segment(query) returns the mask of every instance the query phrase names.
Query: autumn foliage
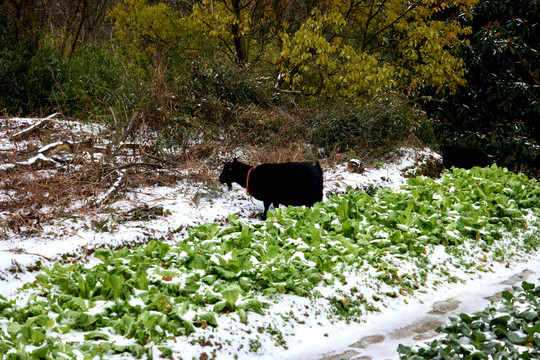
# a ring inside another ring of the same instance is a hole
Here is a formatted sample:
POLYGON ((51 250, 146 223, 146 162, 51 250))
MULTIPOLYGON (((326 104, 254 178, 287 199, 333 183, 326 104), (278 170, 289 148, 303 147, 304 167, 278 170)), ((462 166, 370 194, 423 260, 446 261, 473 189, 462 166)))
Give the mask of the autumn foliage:
POLYGON ((440 19, 440 13, 453 9, 468 18, 477 0, 441 1, 428 0, 413 2, 400 0, 378 1, 363 1, 359 0, 310 2, 287 0, 204 0, 195 4, 190 13, 182 14, 175 12, 165 3, 150 5, 141 0, 124 0, 109 14, 115 21, 118 38, 144 51, 157 51, 158 47, 164 48, 179 47, 186 51, 205 53, 205 45, 214 47, 233 63, 241 67, 253 65, 261 61, 270 65, 278 89, 325 97, 343 97, 357 99, 390 90, 413 91, 421 86, 454 90, 456 86, 464 84, 465 67, 463 62, 456 54, 464 36, 470 34, 470 28, 462 26, 458 19, 440 19), (200 30, 195 34, 191 29, 196 29, 200 30))
POLYGON ((384 153, 390 148, 384 145, 379 152, 372 149, 375 144, 397 144, 396 140, 433 138, 434 127, 441 143, 482 146, 502 164, 515 164, 519 171, 525 162, 538 168, 538 106, 539 67, 538 0, 213 0, 94 0, 18 1, 0 1, 0 112, 7 114, 49 114, 55 111, 119 126, 136 121, 161 130, 160 136, 185 144, 196 132, 212 138, 224 131, 257 146, 289 144, 291 139, 328 149, 384 153))

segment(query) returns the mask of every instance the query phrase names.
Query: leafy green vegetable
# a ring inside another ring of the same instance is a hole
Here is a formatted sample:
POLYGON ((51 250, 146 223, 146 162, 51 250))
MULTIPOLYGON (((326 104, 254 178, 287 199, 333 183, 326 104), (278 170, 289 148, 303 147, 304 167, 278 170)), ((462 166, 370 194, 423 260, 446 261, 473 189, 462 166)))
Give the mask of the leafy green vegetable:
MULTIPOLYGON (((90 358, 125 352, 141 357, 151 352, 152 345, 157 345, 163 356, 177 358, 168 343, 178 337, 200 336, 203 332, 222 325, 223 318, 233 313, 240 322, 250 325, 253 314, 263 314, 280 295, 308 297, 326 303, 329 318, 347 321, 360 321, 364 313, 378 310, 376 305, 400 296, 410 296, 419 290, 424 291, 429 277, 438 276, 440 281, 459 282, 448 270, 449 263, 436 262, 434 251, 445 252, 453 265, 471 273, 485 271, 489 261, 510 261, 540 247, 538 236, 525 236, 519 241, 505 241, 505 234, 518 234, 538 224, 527 224, 526 215, 539 213, 540 186, 535 181, 493 166, 485 169, 456 169, 436 181, 425 178, 409 179, 408 184, 398 191, 383 189, 373 196, 353 191, 317 204, 313 208, 293 207, 276 209, 266 222, 250 225, 231 217, 227 225, 205 224, 189 230, 189 236, 170 245, 151 238, 144 246, 117 250, 98 249, 94 256, 101 261, 91 269, 78 265, 63 266, 57 263, 37 276, 35 282, 25 285, 27 304, 16 307, 13 300, 0 298, 0 340, 0 358, 10 350, 45 358, 59 352, 73 358, 75 350, 90 358), (84 341, 69 343, 62 342, 62 335, 74 331, 82 333, 84 341), (125 337, 132 345, 119 345, 108 341, 112 335, 125 337), (357 290, 366 285, 377 292, 368 299, 357 290), (326 287, 334 289, 334 296, 321 297, 321 290, 326 287)), ((470 344, 480 352, 505 349, 523 344, 534 345, 538 342, 538 311, 523 312, 516 323, 511 316, 498 316, 488 321, 498 338, 507 341, 502 345, 493 346, 493 339, 479 330, 477 317, 464 315, 445 331, 470 337, 470 344)), ((413 356, 437 356, 439 349, 423 349, 413 356)), ((278 346, 286 346, 276 329, 269 329, 278 346)), ((260 345, 253 337, 245 347, 255 351, 260 345)), ((515 296, 506 291, 502 297, 508 302, 516 301, 515 296)), ((523 283, 523 291, 534 291, 534 285, 523 283)))
POLYGON ((537 300, 540 295, 540 288, 531 283, 523 282, 517 294, 509 296, 507 290, 500 299, 495 301, 484 310, 473 314, 460 314, 459 318, 451 318, 451 324, 436 330, 447 335, 443 338, 439 338, 427 344, 420 344, 412 347, 400 345, 398 351, 402 359, 431 359, 443 353, 445 358, 485 359, 489 358, 498 359, 535 359, 540 356, 540 352, 538 339, 540 335, 540 322, 538 318, 540 307, 537 300), (472 354, 468 343, 475 347, 476 351, 472 354), (524 333, 529 336, 524 336, 519 333, 524 333))

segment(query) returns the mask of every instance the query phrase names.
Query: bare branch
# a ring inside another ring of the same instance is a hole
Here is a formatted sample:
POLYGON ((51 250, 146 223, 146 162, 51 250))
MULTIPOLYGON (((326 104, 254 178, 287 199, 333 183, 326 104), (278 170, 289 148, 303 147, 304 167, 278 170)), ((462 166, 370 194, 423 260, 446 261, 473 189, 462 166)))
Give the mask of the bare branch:
POLYGON ((29 127, 20 131, 15 134, 11 135, 10 139, 13 141, 18 141, 26 138, 41 128, 45 127, 53 118, 59 114, 60 113, 55 113, 43 119, 41 119, 36 123, 29 127))

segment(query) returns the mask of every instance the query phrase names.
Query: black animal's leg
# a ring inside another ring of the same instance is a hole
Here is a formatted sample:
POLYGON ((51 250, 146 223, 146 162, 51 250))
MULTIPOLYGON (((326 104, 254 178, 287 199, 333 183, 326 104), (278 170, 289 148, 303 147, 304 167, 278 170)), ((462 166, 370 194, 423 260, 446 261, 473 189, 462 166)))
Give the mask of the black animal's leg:
POLYGON ((272 204, 272 201, 268 200, 264 200, 263 202, 264 206, 264 211, 262 215, 262 220, 266 220, 267 216, 267 213, 271 204, 272 204))

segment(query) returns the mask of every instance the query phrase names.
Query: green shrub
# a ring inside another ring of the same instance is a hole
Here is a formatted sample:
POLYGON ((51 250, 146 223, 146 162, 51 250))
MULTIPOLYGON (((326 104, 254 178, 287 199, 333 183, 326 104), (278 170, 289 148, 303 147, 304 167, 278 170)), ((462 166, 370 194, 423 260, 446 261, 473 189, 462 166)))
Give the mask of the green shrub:
POLYGON ((355 106, 348 106, 344 104, 339 104, 329 109, 318 112, 313 119, 313 125, 314 129, 312 137, 313 144, 329 150, 343 151, 351 150, 361 155, 369 155, 374 158, 391 151, 413 139, 422 143, 427 143, 433 141, 433 137, 431 127, 427 120, 417 113, 411 105, 401 99, 388 98, 381 101, 355 106))
POLYGON ((8 114, 19 115, 38 113, 43 114, 59 111, 68 116, 80 116, 86 118, 98 118, 106 121, 113 118, 111 111, 115 113, 119 121, 128 121, 133 112, 145 109, 151 101, 151 89, 149 77, 144 70, 131 67, 125 64, 106 47, 88 46, 83 47, 70 58, 64 58, 51 46, 52 42, 44 38, 37 49, 32 42, 3 47, 0 52, 0 110, 8 114))
POLYGON ((267 105, 268 103, 267 89, 265 89, 265 81, 260 81, 256 78, 257 74, 251 74, 247 71, 230 66, 224 66, 215 64, 217 66, 201 69, 193 73, 194 80, 198 82, 203 93, 208 95, 212 95, 224 102, 236 105, 246 104, 267 105))
POLYGON ((235 111, 235 120, 230 126, 230 132, 237 143, 252 144, 259 146, 267 146, 275 148, 283 148, 295 144, 302 143, 307 144, 311 130, 303 118, 305 114, 285 111, 282 108, 276 107, 265 108, 253 105, 238 107, 235 111))
POLYGON ((471 26, 473 32, 467 45, 460 48, 461 56, 467 65, 466 85, 458 88, 456 92, 426 93, 434 101, 427 101, 426 110, 440 120, 437 129, 440 138, 450 145, 464 145, 481 146, 501 165, 513 170, 533 173, 540 170, 540 154, 539 150, 540 128, 539 122, 540 114, 539 90, 540 64, 538 41, 540 34, 539 0, 513 0, 481 1, 473 10, 473 19, 463 19, 464 25, 471 26))
POLYGON ((63 61, 54 50, 47 46, 36 48, 35 41, 26 41, 21 43, 11 44, 11 46, 0 46, 0 95, 0 111, 15 115, 38 113, 52 113, 55 109, 52 95, 56 82, 56 78, 63 65, 63 61))
POLYGON ((271 90, 270 81, 259 74, 256 70, 248 69, 239 69, 227 63, 219 63, 218 59, 200 59, 183 65, 174 63, 170 66, 167 82, 177 101, 180 109, 184 112, 197 117, 211 124, 222 124, 229 123, 236 118, 235 113, 238 107, 242 107, 254 105, 265 108, 271 104, 271 90))
POLYGON ((115 113, 117 120, 123 122, 128 121, 133 113, 145 109, 151 101, 151 93, 150 76, 142 69, 126 64, 107 47, 87 46, 73 55, 65 65, 55 93, 59 108, 66 114, 75 115, 89 115, 107 121, 114 121, 111 111, 115 113))

